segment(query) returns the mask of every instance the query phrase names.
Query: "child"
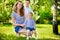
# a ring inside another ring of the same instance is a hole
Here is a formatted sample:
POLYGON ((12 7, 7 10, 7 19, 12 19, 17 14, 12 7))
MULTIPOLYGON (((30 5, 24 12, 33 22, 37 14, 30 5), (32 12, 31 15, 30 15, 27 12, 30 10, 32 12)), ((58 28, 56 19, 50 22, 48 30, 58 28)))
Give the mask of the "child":
POLYGON ((29 40, 29 33, 30 35, 32 31, 33 32, 35 36, 35 39, 37 40, 36 28, 35 23, 32 17, 34 15, 31 13, 32 12, 28 13, 27 17, 24 23, 27 31, 27 40, 29 40))

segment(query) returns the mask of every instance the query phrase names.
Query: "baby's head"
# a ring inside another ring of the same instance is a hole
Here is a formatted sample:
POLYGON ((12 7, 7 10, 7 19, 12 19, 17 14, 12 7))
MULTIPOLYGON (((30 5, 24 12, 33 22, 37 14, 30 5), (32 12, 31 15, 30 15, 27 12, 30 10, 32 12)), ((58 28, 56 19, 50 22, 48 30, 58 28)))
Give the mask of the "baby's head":
POLYGON ((32 18, 33 15, 32 12, 29 12, 27 16, 28 18, 32 18))

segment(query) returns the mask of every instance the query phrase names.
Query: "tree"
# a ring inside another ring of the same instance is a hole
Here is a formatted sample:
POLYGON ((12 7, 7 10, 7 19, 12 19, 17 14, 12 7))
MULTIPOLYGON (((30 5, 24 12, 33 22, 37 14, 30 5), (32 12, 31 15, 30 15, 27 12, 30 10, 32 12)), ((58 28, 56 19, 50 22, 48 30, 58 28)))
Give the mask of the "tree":
POLYGON ((53 32, 56 34, 58 34, 58 28, 57 17, 57 1, 59 0, 54 0, 54 8, 53 19, 53 32))

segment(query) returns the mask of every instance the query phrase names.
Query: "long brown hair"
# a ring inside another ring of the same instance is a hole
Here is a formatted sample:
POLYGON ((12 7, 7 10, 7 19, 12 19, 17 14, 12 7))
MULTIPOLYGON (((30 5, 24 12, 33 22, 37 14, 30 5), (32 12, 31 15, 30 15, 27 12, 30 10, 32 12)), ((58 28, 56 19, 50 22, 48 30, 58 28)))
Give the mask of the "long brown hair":
MULTIPOLYGON (((19 2, 22 3, 21 1, 17 1, 14 5, 13 7, 13 11, 17 13, 17 5, 19 2)), ((20 10, 20 16, 24 16, 24 6, 22 4, 22 8, 20 10)))

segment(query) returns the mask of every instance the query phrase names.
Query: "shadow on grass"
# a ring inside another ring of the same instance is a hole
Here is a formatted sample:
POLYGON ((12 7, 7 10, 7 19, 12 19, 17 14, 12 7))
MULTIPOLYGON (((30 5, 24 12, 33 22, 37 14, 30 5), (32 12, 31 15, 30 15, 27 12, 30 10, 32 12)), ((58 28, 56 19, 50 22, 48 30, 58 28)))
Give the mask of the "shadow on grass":
MULTIPOLYGON (((1 34, 0 32, 0 40, 26 40, 26 38, 24 37, 17 38, 16 36, 11 34, 12 35, 1 34)), ((57 40, 55 39, 37 39, 40 40, 57 40)), ((36 40, 33 38, 31 39, 29 40, 36 40)), ((59 39, 58 38, 58 40, 59 40, 59 39)))
POLYGON ((42 26, 41 26, 37 26, 37 28, 47 28, 42 26))

